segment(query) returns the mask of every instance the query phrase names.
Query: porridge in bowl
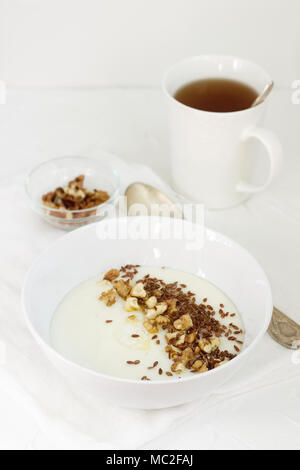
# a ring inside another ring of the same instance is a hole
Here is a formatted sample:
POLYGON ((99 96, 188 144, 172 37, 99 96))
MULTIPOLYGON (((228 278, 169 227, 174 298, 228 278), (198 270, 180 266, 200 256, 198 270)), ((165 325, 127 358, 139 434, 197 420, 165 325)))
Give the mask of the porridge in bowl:
POLYGON ((104 276, 86 280, 78 285, 69 292, 58 306, 53 316, 51 326, 51 339, 53 347, 60 353, 72 361, 93 370, 112 376, 145 381, 158 380, 172 380, 206 372, 222 365, 236 357, 243 348, 244 336, 244 328, 242 319, 235 306, 225 293, 206 280, 192 274, 165 267, 149 267, 134 265, 128 265, 117 269, 111 268, 104 276))

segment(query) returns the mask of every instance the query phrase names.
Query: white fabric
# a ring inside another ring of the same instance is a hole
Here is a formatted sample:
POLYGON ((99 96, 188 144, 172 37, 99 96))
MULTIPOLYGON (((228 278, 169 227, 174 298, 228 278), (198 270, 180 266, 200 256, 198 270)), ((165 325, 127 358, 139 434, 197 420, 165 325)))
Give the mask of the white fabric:
MULTIPOLYGON (((135 92, 116 91, 114 95, 115 101, 105 91, 104 96, 85 94, 82 101, 67 93, 64 97, 51 94, 46 104, 40 94, 34 102, 31 95, 24 98, 24 108, 18 104, 20 96, 6 111, 0 110, 1 137, 0 142, 1 157, 7 157, 7 170, 0 181, 1 218, 0 235, 0 448, 54 449, 59 448, 87 449, 92 448, 118 449, 143 448, 213 448, 255 449, 266 448, 300 448, 300 364, 294 364, 292 352, 282 348, 266 335, 244 369, 218 393, 203 401, 171 409, 156 411, 145 411, 121 409, 72 389, 43 356, 26 328, 20 306, 20 295, 25 273, 36 256, 63 233, 44 222, 32 212, 24 196, 23 183, 24 174, 38 159, 39 152, 46 158, 52 156, 44 148, 54 148, 54 134, 62 153, 86 153, 83 143, 91 140, 89 115, 85 114, 79 124, 78 110, 88 101, 90 111, 95 100, 97 108, 105 109, 106 114, 102 121, 111 143, 115 142, 115 133, 119 132, 119 141, 115 143, 115 149, 137 138, 137 142, 127 145, 127 152, 146 153, 148 158, 152 151, 156 168, 161 159, 161 173, 165 173, 160 138, 160 127, 156 128, 157 116, 161 98, 157 91, 135 92), (109 130, 109 111, 114 101, 116 107, 110 112, 115 116, 131 106, 131 114, 126 122, 125 116, 109 130), (65 150, 74 140, 80 152, 65 150), (60 114, 51 107, 54 99, 57 107, 63 104, 60 114), (139 128, 142 112, 146 131, 139 128), (26 119, 28 109, 32 110, 29 125, 26 119), (35 157, 25 159, 34 147, 35 157), (127 134, 134 128, 131 139, 127 134)), ((298 155, 289 155, 288 167, 274 187, 243 205, 227 211, 209 212, 206 216, 207 225, 232 237, 252 252, 264 267, 271 281, 276 305, 299 321, 299 240, 300 230, 298 181, 300 165, 298 155)), ((166 187, 150 169, 140 165, 128 166, 119 162, 126 170, 125 181, 141 180, 166 187)), ((98 125, 94 129, 93 139, 97 139, 98 125)), ((286 139, 287 148, 290 141, 286 139)))
MULTIPOLYGON (((211 407, 234 396, 276 383, 291 380, 299 375, 300 366, 293 365, 289 359, 291 353, 283 350, 266 337, 246 369, 237 377, 224 387, 225 392, 217 394, 202 402, 159 411, 145 411, 121 409, 71 389, 65 381, 48 362, 43 356, 26 329, 19 303, 20 291, 26 269, 35 257, 52 241, 63 233, 51 227, 34 215, 24 200, 23 175, 2 181, 0 192, 1 200, 5 199, 7 203, 1 215, 8 221, 1 238, 1 260, 6 269, 1 271, 1 339, 6 345, 6 363, 2 366, 0 377, 1 384, 0 401, 3 405, 9 403, 12 416, 6 416, 5 423, 15 419, 20 445, 29 448, 135 448, 143 445, 202 408, 211 407)), ((122 167, 123 181, 126 185, 129 181, 144 180, 163 187, 164 185, 148 168, 138 165, 129 167, 116 159, 115 166, 122 167)), ((1 428, 4 424, 1 418, 0 431, 5 432, 1 428)))

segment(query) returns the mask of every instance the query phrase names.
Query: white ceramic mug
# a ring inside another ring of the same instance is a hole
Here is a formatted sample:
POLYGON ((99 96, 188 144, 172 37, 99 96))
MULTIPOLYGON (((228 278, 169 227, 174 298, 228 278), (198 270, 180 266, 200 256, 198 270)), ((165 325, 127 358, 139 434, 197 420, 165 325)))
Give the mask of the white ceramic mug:
POLYGON ((204 203, 208 208, 224 208, 236 205, 249 197, 250 193, 256 193, 266 188, 270 183, 280 167, 281 147, 277 137, 271 131, 260 127, 266 106, 266 101, 255 107, 233 112, 211 112, 199 110, 186 106, 175 99, 174 95, 181 86, 198 79, 209 78, 226 78, 240 81, 251 86, 260 93, 271 80, 269 76, 260 66, 245 60, 229 56, 206 55, 186 59, 172 66, 165 75, 163 82, 163 87, 168 99, 171 151, 172 173, 174 188, 184 196, 195 201, 204 203), (252 169, 249 154, 250 142, 254 139, 260 141, 265 148, 269 161, 269 170, 265 180, 262 184, 256 185, 251 182, 250 177, 252 169))

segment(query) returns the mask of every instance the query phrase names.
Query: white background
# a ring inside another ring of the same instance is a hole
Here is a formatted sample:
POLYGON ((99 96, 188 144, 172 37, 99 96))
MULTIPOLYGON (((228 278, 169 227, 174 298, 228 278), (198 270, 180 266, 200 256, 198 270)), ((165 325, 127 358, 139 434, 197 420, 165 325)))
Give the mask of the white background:
POLYGON ((95 0, 0 0, 1 34, 1 48, 0 73, 9 85, 42 86, 159 86, 162 73, 168 65, 186 56, 208 53, 225 53, 245 57, 264 65, 279 86, 290 86, 292 80, 300 75, 300 49, 299 32, 300 2, 295 0, 95 0))
POLYGON ((0 448, 77 448, 114 446, 152 448, 210 448, 259 449, 300 448, 300 366, 292 363, 291 352, 282 348, 266 336, 245 370, 228 386, 233 389, 221 395, 213 396, 205 403, 156 413, 130 412, 113 408, 99 401, 92 403, 68 386, 41 354, 26 328, 20 306, 20 293, 26 271, 35 258, 63 233, 45 224, 31 211, 23 192, 24 175, 40 161, 66 154, 95 155, 102 149, 116 154, 129 163, 136 161, 151 166, 157 174, 170 182, 166 108, 159 86, 162 73, 173 62, 186 56, 210 52, 234 54, 257 61, 268 70, 276 84, 266 118, 266 126, 277 133, 283 145, 284 166, 277 181, 266 191, 232 210, 206 213, 207 225, 233 238, 247 248, 262 264, 271 282, 275 305, 300 323, 299 278, 300 243, 299 134, 300 106, 291 103, 291 83, 300 77, 300 1, 293 0, 0 0, 0 78, 8 84, 7 104, 0 106, 0 198, 2 205, 0 232, 0 340, 6 343, 7 362, 0 365, 0 448), (107 427, 101 425, 107 417, 105 413, 113 413, 107 427), (132 435, 121 430, 131 428, 132 435))

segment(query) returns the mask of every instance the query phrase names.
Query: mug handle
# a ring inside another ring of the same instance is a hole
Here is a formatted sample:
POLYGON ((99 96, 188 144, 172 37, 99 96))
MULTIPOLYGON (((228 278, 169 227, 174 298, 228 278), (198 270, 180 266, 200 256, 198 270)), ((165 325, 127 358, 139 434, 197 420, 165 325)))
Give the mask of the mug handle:
POLYGON ((236 190, 239 192, 256 193, 261 191, 268 187, 271 182, 278 172, 281 166, 281 162, 282 150, 280 142, 277 136, 272 132, 266 129, 259 127, 249 128, 243 135, 242 138, 242 142, 245 142, 249 139, 253 138, 259 140, 264 146, 267 152, 270 164, 269 174, 265 182, 261 185, 254 185, 245 181, 239 181, 236 186, 236 190))

